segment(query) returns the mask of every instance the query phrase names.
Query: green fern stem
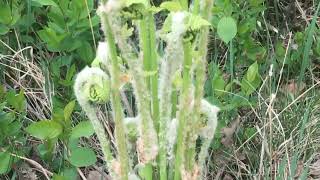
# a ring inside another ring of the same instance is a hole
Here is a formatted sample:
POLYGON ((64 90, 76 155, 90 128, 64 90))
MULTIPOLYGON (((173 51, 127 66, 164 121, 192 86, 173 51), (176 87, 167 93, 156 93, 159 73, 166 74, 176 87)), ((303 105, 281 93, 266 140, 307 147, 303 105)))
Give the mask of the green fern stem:
POLYGON ((120 83, 119 68, 117 54, 116 46, 114 36, 109 22, 108 15, 102 12, 101 18, 102 24, 104 29, 103 30, 105 34, 107 43, 108 43, 111 60, 112 64, 111 69, 111 100, 112 104, 113 116, 115 123, 115 129, 116 127, 115 133, 117 144, 117 148, 119 155, 121 171, 121 180, 128 180, 129 164, 128 153, 127 148, 123 120, 123 112, 121 104, 120 91, 119 92, 120 87, 120 83))
MULTIPOLYGON (((195 123, 199 123, 200 121, 201 105, 201 101, 203 97, 204 93, 203 87, 205 82, 207 58, 207 48, 209 31, 209 27, 204 27, 200 32, 199 36, 199 40, 197 45, 197 49, 199 50, 200 57, 196 59, 195 77, 195 81, 194 102, 194 111, 193 118, 195 123)), ((211 9, 213 5, 214 1, 215 0, 201 0, 204 2, 200 2, 200 13, 203 18, 209 21, 210 21, 211 9)), ((195 146, 192 146, 190 151, 193 155, 195 151, 195 146)))
POLYGON ((156 129, 158 132, 159 114, 159 110, 158 87, 158 71, 157 66, 156 41, 156 33, 153 15, 149 11, 140 22, 140 29, 141 45, 143 53, 143 57, 144 71, 149 72, 151 73, 146 78, 147 85, 151 95, 151 106, 152 118, 156 129))
POLYGON ((182 90, 180 100, 178 116, 179 124, 177 136, 177 147, 175 159, 175 171, 174 180, 180 180, 181 178, 181 171, 184 167, 182 166, 184 162, 186 148, 185 140, 187 136, 186 131, 189 131, 185 129, 189 119, 190 119, 190 114, 192 107, 190 107, 192 103, 193 99, 193 95, 190 96, 190 92, 192 91, 192 79, 191 75, 192 57, 192 48, 191 43, 190 41, 186 41, 184 42, 183 43, 184 57, 183 68, 183 75, 182 90))

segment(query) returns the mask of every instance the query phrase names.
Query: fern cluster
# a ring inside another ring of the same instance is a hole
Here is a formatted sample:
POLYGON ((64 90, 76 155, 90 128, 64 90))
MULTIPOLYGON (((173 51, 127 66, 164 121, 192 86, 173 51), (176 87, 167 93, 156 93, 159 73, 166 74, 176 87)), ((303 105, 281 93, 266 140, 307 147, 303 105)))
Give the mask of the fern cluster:
POLYGON ((187 1, 164 2, 160 7, 154 7, 146 0, 109 0, 101 2, 98 12, 101 18, 102 27, 105 35, 105 40, 99 44, 97 55, 91 66, 84 69, 77 75, 74 90, 79 103, 91 121, 95 130, 103 151, 108 170, 113 179, 159 179, 163 180, 170 179, 200 179, 205 177, 205 160, 207 156, 207 152, 214 135, 217 123, 217 114, 219 109, 203 99, 203 89, 205 77, 207 45, 209 29, 210 8, 213 4, 212 0, 196 0, 189 6, 187 1), (97 110, 100 105, 111 101, 113 118, 115 129, 116 151, 112 150, 104 128, 97 115, 97 110), (127 117, 122 104, 120 93, 126 84, 131 85, 134 91, 137 113, 137 117, 127 117), (160 11, 169 12, 161 30, 156 30, 154 15, 160 11), (196 153, 196 142, 199 138, 201 142, 200 153, 196 153), (165 41, 164 53, 159 53, 158 48, 165 41), (134 44, 138 35, 139 45, 134 44), (123 77, 127 77, 125 82, 123 77))

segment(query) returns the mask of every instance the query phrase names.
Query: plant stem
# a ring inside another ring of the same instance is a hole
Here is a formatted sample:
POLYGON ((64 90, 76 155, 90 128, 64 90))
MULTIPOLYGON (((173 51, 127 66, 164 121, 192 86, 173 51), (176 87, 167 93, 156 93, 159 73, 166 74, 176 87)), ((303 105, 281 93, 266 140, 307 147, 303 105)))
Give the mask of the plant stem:
POLYGON ((183 10, 188 11, 188 0, 179 0, 180 3, 183 9, 183 10))
MULTIPOLYGON (((204 27, 200 32, 198 46, 200 57, 197 61, 197 65, 195 71, 195 77, 196 75, 195 82, 195 88, 194 97, 195 95, 194 102, 194 121, 196 122, 200 122, 201 101, 203 97, 204 92, 203 91, 203 86, 205 82, 206 68, 207 61, 206 60, 207 52, 207 48, 209 31, 209 27, 204 27)), ((211 9, 213 5, 214 1, 215 0, 203 0, 205 1, 203 6, 200 6, 205 9, 200 9, 200 13, 203 19, 209 20, 209 18, 211 14, 211 9)), ((195 151, 194 147, 193 149, 193 153, 195 151)), ((202 172, 202 169, 199 170, 202 172)))
POLYGON ((158 128, 159 118, 159 109, 158 88, 158 75, 157 62, 156 45, 155 28, 154 19, 152 13, 150 12, 141 20, 140 25, 140 34, 143 53, 143 59, 144 69, 146 72, 150 72, 150 76, 146 77, 148 88, 152 97, 151 98, 151 104, 152 118, 156 129, 158 132, 159 126, 158 128))
POLYGON ((194 0, 193 3, 193 13, 194 15, 198 15, 200 8, 200 0, 194 0))
POLYGON ((115 132, 117 144, 118 153, 119 153, 121 171, 121 180, 128 180, 129 165, 128 154, 125 136, 123 120, 123 111, 121 106, 120 87, 120 81, 118 60, 117 55, 116 46, 111 26, 110 27, 108 16, 103 12, 101 19, 104 29, 104 31, 109 48, 109 50, 112 62, 111 71, 111 100, 112 104, 113 116, 115 123, 115 128, 116 128, 115 132))
POLYGON ((81 106, 84 110, 89 118, 92 125, 100 143, 101 148, 104 155, 108 170, 112 172, 111 175, 115 176, 112 173, 113 170, 110 163, 114 161, 114 159, 110 149, 110 145, 108 140, 106 138, 106 134, 103 126, 97 116, 97 112, 95 108, 91 105, 88 103, 84 104, 81 104, 81 106))
POLYGON ((174 180, 180 180, 181 178, 181 170, 183 161, 185 157, 186 141, 185 143, 186 135, 186 125, 187 121, 190 117, 190 113, 192 108, 191 105, 193 95, 190 96, 191 86, 192 88, 191 74, 190 69, 191 71, 192 59, 192 49, 191 42, 188 41, 183 43, 184 54, 183 73, 182 93, 180 99, 180 107, 178 116, 179 124, 177 138, 177 147, 175 159, 175 171, 174 180))
POLYGON ((232 82, 234 78, 234 58, 233 45, 233 41, 231 40, 229 45, 229 49, 230 57, 229 55, 230 61, 230 67, 231 81, 232 82))

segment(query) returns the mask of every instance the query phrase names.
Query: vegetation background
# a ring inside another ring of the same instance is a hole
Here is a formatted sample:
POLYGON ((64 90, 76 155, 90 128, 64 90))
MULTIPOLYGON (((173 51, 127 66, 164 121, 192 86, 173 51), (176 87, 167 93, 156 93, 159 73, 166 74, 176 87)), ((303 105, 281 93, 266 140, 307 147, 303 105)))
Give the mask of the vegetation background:
MULTIPOLYGON (((207 162, 208 179, 320 179, 320 45, 319 14, 320 2, 316 0, 215 0, 212 13, 207 75, 205 90, 205 98, 210 102, 220 107, 218 130, 210 148, 210 157, 207 162)), ((96 11, 98 2, 93 0, 0 0, 0 170, 0 179, 79 179, 106 179, 107 175, 104 169, 101 152, 92 128, 79 106, 74 100, 73 85, 75 75, 95 58, 97 44, 102 38, 99 21, 96 11), (56 123, 48 123, 45 119, 55 120, 56 123)), ((156 29, 160 29, 167 13, 160 13, 155 15, 158 23, 156 29)), ((124 94, 129 105, 134 105, 133 94, 129 91, 124 94)), ((105 124, 106 129, 112 132, 113 124, 105 124)), ((163 1, 157 0, 153 4, 157 6, 163 1)))

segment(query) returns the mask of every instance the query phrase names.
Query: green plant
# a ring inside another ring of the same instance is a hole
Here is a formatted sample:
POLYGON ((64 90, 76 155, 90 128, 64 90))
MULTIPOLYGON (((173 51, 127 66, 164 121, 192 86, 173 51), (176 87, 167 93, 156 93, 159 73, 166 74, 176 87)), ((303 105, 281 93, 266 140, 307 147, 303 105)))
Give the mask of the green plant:
POLYGON ((65 171, 77 167, 82 167, 92 165, 96 163, 97 159, 95 153, 91 148, 83 147, 79 147, 79 139, 84 137, 89 138, 94 132, 93 128, 90 122, 85 120, 78 123, 76 126, 72 127, 72 122, 71 115, 74 110, 75 106, 75 101, 72 101, 66 105, 63 111, 59 111, 55 112, 51 120, 43 120, 30 124, 26 129, 27 132, 34 137, 39 139, 43 141, 43 143, 38 144, 37 148, 40 157, 54 167, 56 162, 58 162, 58 168, 53 170, 58 173, 55 176, 63 178, 71 178, 64 175, 65 171), (54 157, 55 151, 59 141, 62 142, 66 148, 62 150, 67 154, 60 157, 54 157), (64 164, 61 169, 61 164, 64 164), (69 163, 64 163, 66 161, 69 163))
POLYGON ((164 2, 158 7, 152 7, 148 1, 128 0, 118 1, 110 0, 101 2, 99 10, 102 26, 106 37, 105 42, 99 44, 96 60, 92 62, 92 67, 86 67, 77 75, 74 88, 77 100, 90 119, 101 145, 110 175, 115 178, 126 179, 133 176, 147 179, 158 178, 164 180, 173 178, 178 180, 182 177, 204 177, 205 163, 209 147, 214 136, 219 108, 212 105, 203 99, 203 88, 205 77, 208 36, 210 25, 209 21, 213 1, 194 1, 194 7, 189 9, 188 1, 172 2, 164 2), (116 152, 113 152, 105 131, 97 115, 99 104, 108 102, 111 101, 113 118, 115 126, 116 152), (125 117, 124 110, 122 106, 120 94, 126 83, 132 86, 134 92, 138 115, 134 117, 125 117), (160 11, 169 12, 161 31, 156 32, 153 14, 160 11), (133 42, 133 29, 138 29, 140 47, 136 47, 133 42), (166 42, 164 55, 160 56, 156 48, 159 42, 166 42), (128 140, 136 140, 136 153, 129 151, 128 140), (171 112, 176 108, 172 100, 172 95, 178 96, 174 99, 179 99, 177 114, 171 112), (196 142, 198 138, 203 142, 199 153, 196 152, 196 142), (120 81, 122 76, 129 76, 131 80, 124 82, 120 81))
POLYGON ((0 85, 0 135, 1 133, 0 140, 0 175, 5 174, 10 172, 13 165, 18 163, 19 159, 11 155, 12 153, 22 155, 26 154, 30 149, 26 147, 26 139, 22 130, 23 122, 25 121, 26 111, 26 101, 24 96, 24 92, 16 93, 14 90, 8 91, 5 90, 4 86, 0 85))

